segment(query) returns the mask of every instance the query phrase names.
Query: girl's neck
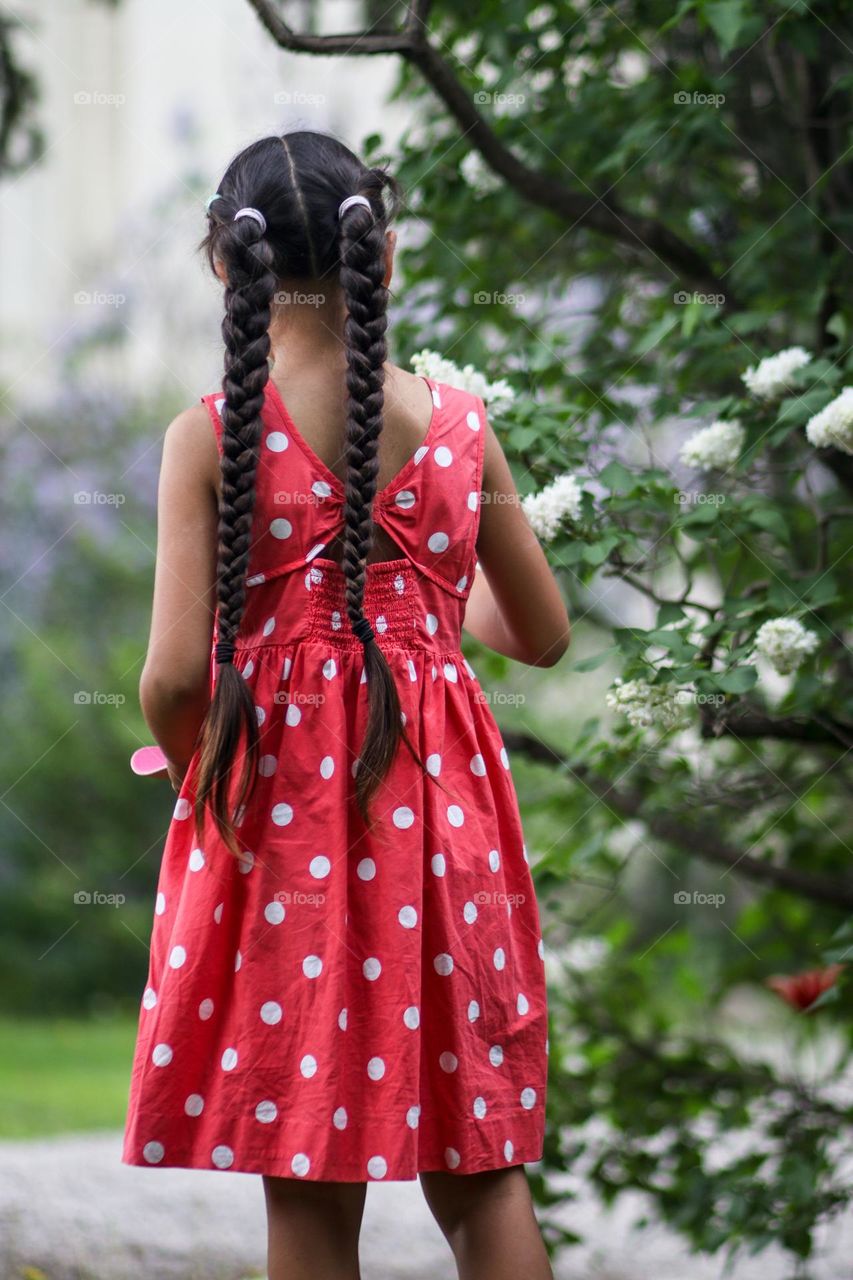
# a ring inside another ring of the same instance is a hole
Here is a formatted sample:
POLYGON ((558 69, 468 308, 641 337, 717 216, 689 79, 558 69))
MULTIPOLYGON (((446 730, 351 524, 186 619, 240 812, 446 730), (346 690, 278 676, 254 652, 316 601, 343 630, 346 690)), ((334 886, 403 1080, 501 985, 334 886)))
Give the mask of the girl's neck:
POLYGON ((303 282, 297 283, 283 282, 278 292, 288 299, 274 305, 270 328, 271 352, 274 362, 272 375, 277 382, 286 380, 297 371, 321 367, 328 371, 346 368, 346 354, 343 339, 344 314, 342 296, 338 287, 330 288, 303 282))

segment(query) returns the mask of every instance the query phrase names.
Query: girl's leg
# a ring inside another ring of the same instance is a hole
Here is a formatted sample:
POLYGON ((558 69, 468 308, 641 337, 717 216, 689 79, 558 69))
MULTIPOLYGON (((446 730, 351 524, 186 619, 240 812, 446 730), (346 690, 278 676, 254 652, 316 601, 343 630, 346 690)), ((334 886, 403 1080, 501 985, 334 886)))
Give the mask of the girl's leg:
POLYGON ((366 1182, 323 1182, 263 1176, 267 1212, 268 1232, 268 1280, 360 1280, 358 1244, 366 1191, 366 1182))
POLYGON ((553 1280, 553 1275, 535 1215, 523 1165, 468 1175, 429 1172, 421 1173, 420 1179, 428 1205, 454 1253, 460 1280, 553 1280))

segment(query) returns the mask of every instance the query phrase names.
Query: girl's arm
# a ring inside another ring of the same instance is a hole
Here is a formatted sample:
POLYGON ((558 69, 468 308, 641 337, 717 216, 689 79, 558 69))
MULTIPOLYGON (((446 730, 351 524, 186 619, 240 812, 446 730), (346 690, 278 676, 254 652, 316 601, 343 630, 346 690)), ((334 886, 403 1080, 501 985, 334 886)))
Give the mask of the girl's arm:
POLYGON ((506 457, 492 428, 487 422, 482 486, 482 503, 476 549, 482 572, 477 571, 467 602, 463 627, 485 646, 531 666, 551 667, 562 657, 571 642, 570 621, 560 590, 539 542, 524 513, 506 457))
POLYGON ((146 722, 173 768, 170 776, 183 775, 193 753, 200 728, 209 704, 210 657, 216 596, 215 587, 218 511, 219 458, 214 432, 204 405, 198 405, 179 414, 166 430, 159 482, 157 551, 151 630, 147 655, 140 681, 140 701, 146 722))

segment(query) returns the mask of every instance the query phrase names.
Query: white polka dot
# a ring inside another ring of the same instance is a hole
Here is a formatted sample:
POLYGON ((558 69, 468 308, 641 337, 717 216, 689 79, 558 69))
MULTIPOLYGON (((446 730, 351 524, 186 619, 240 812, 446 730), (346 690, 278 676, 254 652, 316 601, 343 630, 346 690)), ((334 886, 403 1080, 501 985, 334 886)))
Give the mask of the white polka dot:
POLYGON ((299 724, 302 717, 302 713, 300 708, 294 704, 289 704, 285 714, 285 723, 289 726, 295 726, 299 724))
POLYGON ((452 1052, 446 1051, 439 1056, 439 1065, 444 1072, 449 1073, 456 1071, 458 1064, 458 1059, 452 1052))
POLYGON ((434 967, 437 973, 442 976, 447 976, 453 971, 453 959, 449 954, 443 953, 438 955, 434 959, 434 967))
POLYGON ((257 1120, 262 1123, 270 1123, 276 1119, 278 1113, 277 1108, 274 1102, 270 1100, 264 1100, 257 1104, 255 1111, 255 1115, 257 1120))
POLYGON ((446 1163, 450 1169, 454 1169, 458 1167, 461 1161, 461 1157, 458 1151, 450 1147, 445 1149, 444 1156, 446 1163))
POLYGON ((479 504, 479 495, 477 491, 472 491, 468 493, 467 501, 467 505, 470 511, 476 511, 479 504))
POLYGON ((417 680, 417 671, 414 663, 411 659, 407 659, 407 667, 410 680, 413 682, 417 680))
POLYGON ((265 442, 267 448, 274 452, 283 452, 288 446, 288 437, 282 432, 270 432, 266 437, 265 442))
POLYGON ((494 967, 499 971, 503 970, 505 966, 505 953, 503 948, 497 948, 494 953, 493 958, 494 967))
POLYGON ((453 456, 449 448, 445 446, 440 446, 435 449, 433 454, 436 464, 444 468, 450 466, 453 461, 453 456))
POLYGON ((489 1052, 489 1060, 492 1066, 497 1068, 502 1065, 504 1058, 503 1049, 499 1046, 495 1045, 490 1047, 489 1052))
POLYGON ((414 819, 414 812, 407 806, 399 806, 393 811, 392 820, 395 826, 400 829, 406 829, 412 826, 414 819))
POLYGON ((187 1098, 184 1105, 184 1110, 187 1115, 195 1117, 202 1113, 204 1105, 204 1098, 199 1094, 190 1094, 187 1098))
POLYGON ((376 980, 381 974, 382 968, 380 961, 375 957, 370 957, 364 961, 362 968, 363 972, 365 978, 372 981, 376 980))
POLYGON ((409 929, 415 927, 417 920, 417 912, 412 906, 408 905, 401 908, 398 914, 399 923, 405 928, 409 929))
POLYGON ((429 451, 429 446, 420 446, 416 451, 414 455, 414 461, 415 465, 419 464, 429 451))
POLYGON ((276 618, 273 616, 266 621, 263 627, 263 635, 267 636, 271 634, 275 628, 276 622, 276 618))
POLYGON ((448 821, 453 827, 457 828, 462 826, 464 822, 464 813, 460 807, 456 805, 450 805, 447 810, 447 817, 448 821))
POLYGON ((348 1012, 346 1008, 342 1008, 338 1016, 338 1023, 339 1029, 343 1030, 347 1029, 348 1012))
POLYGON ((239 871, 243 874, 248 874, 252 869, 254 865, 254 854, 250 851, 243 851, 238 866, 239 871))
POLYGON ((425 616, 426 629, 430 635, 434 635, 438 628, 438 620, 435 615, 428 613, 425 616))
POLYGON ((234 967, 235 972, 239 970, 242 964, 242 955, 240 950, 238 949, 235 956, 234 967))
POLYGON ((165 896, 161 890, 157 892, 155 904, 155 912, 158 916, 164 914, 166 907, 166 901, 165 896))
POLYGON ((337 672, 337 665, 334 658, 330 658, 323 664, 322 673, 327 680, 330 680, 334 678, 337 672))
POLYGON ((331 864, 329 858, 323 855, 318 855, 312 859, 309 865, 309 872, 312 877, 316 879, 322 879, 329 875, 331 868, 331 864))
POLYGON ((440 877, 444 875, 446 870, 446 860, 444 854, 438 853, 431 858, 431 868, 434 874, 440 877))
POLYGON ((281 1020, 283 1013, 281 1005, 277 1002, 273 1001, 267 1001, 261 1006, 260 1013, 261 1020, 268 1025, 275 1025, 281 1020))
POLYGON ((153 988, 147 987, 143 993, 142 1002, 142 1006, 147 1010, 149 1010, 155 1006, 157 1002, 157 995, 153 988))
POLYGON ((470 429, 474 431, 480 431, 480 422, 478 412, 475 410, 470 410, 466 416, 466 422, 470 429))
POLYGON ((472 901, 468 901, 464 904, 463 911, 463 918, 467 924, 472 924, 477 920, 478 914, 476 905, 472 901))
POLYGON ((473 1113, 476 1119, 481 1119, 485 1117, 487 1110, 487 1105, 483 1096, 479 1096, 474 1099, 473 1106, 473 1113))
POLYGON ((464 591, 467 585, 468 581, 467 575, 463 575, 456 583, 456 590, 460 593, 464 591))
POLYGON ((266 905, 264 912, 264 916, 267 922, 272 925, 278 925, 284 921, 286 913, 284 905, 278 901, 272 901, 266 905))
POLYGON ((505 747, 501 747, 499 755, 502 764, 504 768, 508 770, 510 768, 510 764, 508 754, 505 747))
POLYGON ((206 863, 202 849, 194 849, 190 855, 188 863, 190 872, 196 872, 202 869, 206 863))
POLYGON ((388 625, 386 617, 383 615, 377 615, 375 622, 375 629, 379 634, 383 634, 387 631, 388 625))
POLYGON ((171 1046, 166 1043, 160 1043, 154 1046, 152 1054, 152 1064, 158 1067, 163 1067, 167 1065, 172 1061, 173 1053, 171 1046))
POLYGON ((446 551, 449 545, 449 537, 445 532, 439 531, 430 535, 427 541, 427 545, 430 551, 438 554, 446 551))
POLYGON ((458 672, 454 663, 450 662, 443 663, 443 672, 446 679, 453 683, 457 683, 458 679, 458 672))
POLYGON ((472 773, 477 776, 485 776, 486 772, 486 767, 482 754, 478 753, 471 758, 469 766, 472 773))
POLYGON ((316 1058, 312 1055, 308 1054, 301 1059, 300 1066, 301 1075, 305 1078, 311 1078, 317 1073, 318 1065, 316 1058))
POLYGON ((367 1071, 369 1078, 376 1081, 382 1078, 385 1073, 385 1062, 381 1057, 375 1056, 370 1059, 367 1066, 367 1071))
POLYGON ((525 1016, 529 1011, 529 1003, 526 996, 522 993, 519 993, 517 999, 517 1010, 520 1015, 525 1016))
POLYGON ((309 562, 321 553, 320 552, 324 549, 325 543, 317 543, 305 554, 305 561, 309 562))
POLYGON ((256 706, 255 709, 257 722, 259 726, 263 725, 266 719, 266 711, 260 706, 256 706))
POLYGON ((215 1146, 211 1154, 211 1158, 214 1165, 220 1169, 227 1169, 233 1164, 234 1154, 231 1148, 224 1144, 215 1146))
POLYGON ((367 1170, 370 1177, 378 1179, 384 1178, 387 1172, 387 1162, 384 1157, 378 1155, 370 1158, 367 1163, 367 1170))
POLYGON ((192 810, 188 799, 182 797, 177 800, 174 808, 173 817, 177 820, 183 820, 187 818, 192 810))
POLYGON ((348 1120, 348 1116, 344 1107, 338 1107, 333 1114, 332 1121, 335 1128, 342 1130, 346 1128, 348 1120))
POLYGON ((214 1001, 210 998, 206 998, 200 1002, 198 1009, 198 1015, 201 1020, 209 1020, 214 1011, 214 1001))
POLYGON ((406 1122, 409 1128, 414 1129, 418 1128, 420 1112, 421 1109, 419 1105, 413 1105, 407 1111, 406 1118, 406 1122))
POLYGON ((291 1170, 296 1176, 303 1177, 307 1174, 310 1168, 310 1160, 306 1153, 298 1153, 292 1158, 291 1165, 291 1170))
POLYGON ((403 489, 396 494, 394 503, 402 509, 410 509, 414 504, 415 500, 415 496, 413 492, 409 490, 403 489))
POLYGON ((473 1000, 469 1002, 467 1013, 468 1018, 471 1022, 476 1021, 480 1014, 480 1007, 477 1001, 473 1000))
POLYGON ((399 574, 394 577, 393 584, 394 588, 398 594, 402 595, 405 590, 405 580, 403 575, 399 574))
POLYGON ((489 851, 488 859, 490 868, 492 872, 498 872, 500 865, 500 856, 498 851, 494 849, 489 851))
POLYGON ((364 881, 370 881, 376 876, 376 865, 373 859, 369 858, 364 858, 357 864, 357 874, 360 879, 364 881))
POLYGON ((279 540, 284 540, 291 536, 293 529, 292 523, 283 516, 272 521, 269 527, 270 534, 275 538, 279 540))
POLYGON ((147 1163, 154 1164, 159 1163, 163 1158, 165 1153, 165 1149, 162 1143, 155 1141, 150 1141, 145 1144, 142 1154, 147 1163))
POLYGON ((318 480, 313 482, 311 488, 313 493, 317 496, 323 498, 331 496, 332 492, 331 486, 324 480, 318 480))
POLYGON ((507 1140, 504 1145, 504 1156, 507 1161, 511 1161, 514 1153, 514 1147, 512 1141, 507 1140))
POLYGON ((278 826, 286 826, 293 820, 293 809, 289 804, 282 802, 273 807, 271 816, 274 824, 278 826))
POLYGON ((261 776, 268 777, 275 775, 277 767, 277 760, 275 756, 271 755, 265 755, 260 758, 258 766, 258 770, 261 776))
POLYGON ((224 1071, 231 1071, 236 1067, 238 1059, 238 1054, 236 1049, 229 1047, 223 1053, 221 1059, 221 1066, 224 1071))
POLYGON ((415 1030, 419 1027, 420 1021, 419 1009, 415 1006, 410 1006, 404 1011, 403 1016, 404 1025, 411 1030, 415 1030))
POLYGON ((544 961, 545 957, 545 951, 544 942, 542 938, 540 938, 537 944, 537 952, 540 959, 544 961))
POLYGON ((535 1106, 537 1094, 535 1090, 531 1087, 525 1087, 522 1091, 520 1097, 520 1101, 523 1108, 529 1110, 535 1106))
POLYGON ((320 773, 322 778, 328 780, 334 774, 335 764, 333 757, 329 756, 325 756, 321 761, 320 766, 320 773))
POLYGON ((177 945, 172 948, 169 957, 169 963, 170 967, 177 969, 185 963, 187 956, 186 950, 183 946, 177 945))
POLYGON ((303 972, 306 977, 312 979, 318 977, 322 970, 322 961, 319 956, 312 954, 304 959, 302 965, 303 972))
POLYGON ((437 753, 432 753, 426 757, 425 763, 427 771, 432 777, 437 777, 440 773, 442 761, 441 755, 437 753))
POLYGON ((342 616, 340 610, 333 610, 331 614, 331 625, 333 630, 340 630, 342 626, 342 616))
POLYGON ((282 679, 288 679, 292 668, 292 660, 290 657, 286 657, 283 664, 282 675, 282 679))

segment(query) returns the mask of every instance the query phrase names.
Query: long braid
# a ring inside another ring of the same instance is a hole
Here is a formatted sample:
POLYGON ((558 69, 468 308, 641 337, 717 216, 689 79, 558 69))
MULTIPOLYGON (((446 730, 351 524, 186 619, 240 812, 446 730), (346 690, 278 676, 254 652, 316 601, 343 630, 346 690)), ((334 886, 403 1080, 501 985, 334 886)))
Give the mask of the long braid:
MULTIPOLYGON (((261 413, 269 370, 271 304, 276 285, 272 253, 258 223, 246 217, 221 225, 219 246, 228 271, 222 332, 225 348, 222 418, 221 494, 219 515, 217 581, 218 641, 225 646, 234 645, 244 611, 261 429, 261 413)), ((196 800, 196 821, 199 825, 208 800, 217 826, 232 853, 239 854, 228 800, 234 759, 245 736, 242 774, 237 792, 235 811, 245 803, 256 776, 259 738, 256 710, 245 680, 230 661, 219 662, 213 701, 203 730, 196 800)))
POLYGON ((363 612, 367 559, 373 539, 372 507, 377 488, 379 440, 383 425, 387 314, 387 291, 382 282, 385 272, 385 231, 373 210, 359 203, 344 212, 340 226, 340 279, 346 305, 344 336, 347 359, 347 416, 345 438, 346 470, 342 567, 345 578, 347 615, 354 630, 368 636, 364 646, 368 699, 368 721, 356 772, 356 799, 363 818, 369 822, 369 801, 392 764, 402 738, 412 755, 421 763, 403 728, 399 697, 390 668, 368 625, 363 612))

